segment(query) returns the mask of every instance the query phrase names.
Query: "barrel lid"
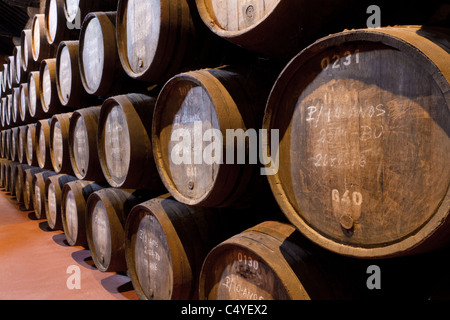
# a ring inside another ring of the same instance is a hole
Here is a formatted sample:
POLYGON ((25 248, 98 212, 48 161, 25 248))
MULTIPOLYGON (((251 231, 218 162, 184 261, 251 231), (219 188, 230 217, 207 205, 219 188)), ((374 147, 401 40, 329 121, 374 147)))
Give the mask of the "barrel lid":
POLYGON ((298 229, 312 240, 328 249, 346 255, 360 257, 383 257, 406 254, 419 245, 439 228, 449 213, 450 149, 448 62, 448 50, 443 45, 446 41, 432 42, 433 35, 441 38, 442 33, 422 28, 413 27, 360 30, 351 30, 324 38, 304 50, 290 62, 277 81, 268 100, 264 129, 279 129, 281 140, 277 149, 280 159, 279 173, 268 178, 272 189, 285 214, 298 229))

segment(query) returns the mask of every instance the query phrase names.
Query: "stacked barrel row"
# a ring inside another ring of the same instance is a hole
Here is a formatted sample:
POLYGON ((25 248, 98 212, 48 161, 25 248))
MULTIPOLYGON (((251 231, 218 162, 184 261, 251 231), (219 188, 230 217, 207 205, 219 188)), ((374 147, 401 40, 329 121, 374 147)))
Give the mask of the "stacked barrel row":
POLYGON ((355 25, 342 26, 330 19, 342 6, 341 2, 320 11, 322 19, 310 20, 316 10, 297 1, 245 1, 238 6, 230 1, 83 1, 46 0, 45 14, 34 16, 32 29, 22 31, 22 42, 4 68, 2 80, 1 184, 28 210, 32 210, 54 230, 63 229, 69 244, 89 247, 96 266, 102 271, 128 271, 140 299, 301 299, 361 297, 367 283, 357 276, 368 262, 351 258, 387 258, 422 252, 448 245, 449 185, 450 181, 449 30, 441 28, 407 27, 355 30, 332 34, 306 47, 320 36, 359 24, 351 18, 358 5, 344 12, 355 25), (244 133, 226 140, 230 131, 244 133))

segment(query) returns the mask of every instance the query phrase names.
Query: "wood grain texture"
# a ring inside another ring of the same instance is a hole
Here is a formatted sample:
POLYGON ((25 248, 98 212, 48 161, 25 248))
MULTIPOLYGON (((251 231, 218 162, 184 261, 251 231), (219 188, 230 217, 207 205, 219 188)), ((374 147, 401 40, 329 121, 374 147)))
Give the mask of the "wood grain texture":
POLYGON ((278 151, 280 155, 280 172, 269 178, 274 194, 289 220, 312 240, 325 247, 341 254, 360 257, 378 257, 395 256, 424 251, 444 245, 449 240, 442 236, 447 228, 446 218, 449 212, 449 189, 450 173, 447 160, 450 154, 449 125, 449 57, 448 36, 443 31, 417 28, 385 28, 377 30, 358 30, 330 36, 307 48, 295 58, 280 77, 269 100, 264 128, 279 128, 282 139, 278 151))
POLYGON ((58 114, 53 116, 50 123, 50 154, 53 170, 58 173, 63 173, 73 175, 73 170, 71 164, 70 158, 69 143, 69 131, 70 119, 73 113, 69 112, 70 113, 58 114))
POLYGON ((32 188, 34 193, 33 202, 34 209, 36 218, 40 220, 46 219, 46 201, 45 182, 47 178, 51 176, 56 175, 56 173, 52 171, 44 171, 36 174, 33 178, 32 184, 32 188))

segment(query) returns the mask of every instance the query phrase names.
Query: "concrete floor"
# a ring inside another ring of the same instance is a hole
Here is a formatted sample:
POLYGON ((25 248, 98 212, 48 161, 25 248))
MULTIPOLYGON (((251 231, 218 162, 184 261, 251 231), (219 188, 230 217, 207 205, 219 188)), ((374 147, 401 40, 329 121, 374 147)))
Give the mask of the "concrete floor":
POLYGON ((36 220, 34 212, 30 211, 21 211, 15 199, 3 190, 0 190, 0 300, 138 300, 137 296, 128 277, 117 273, 102 273, 95 267, 88 249, 81 247, 71 247, 66 243, 64 232, 49 230, 46 220, 36 220), (73 288, 73 284, 79 284, 80 288, 73 288))

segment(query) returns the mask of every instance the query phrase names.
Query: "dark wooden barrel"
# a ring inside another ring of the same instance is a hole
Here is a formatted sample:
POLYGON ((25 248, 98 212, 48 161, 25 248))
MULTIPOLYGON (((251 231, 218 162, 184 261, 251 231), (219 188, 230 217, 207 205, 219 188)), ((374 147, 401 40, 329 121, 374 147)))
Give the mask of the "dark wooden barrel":
POLYGON ((261 172, 259 140, 263 138, 260 131, 267 97, 270 91, 271 80, 267 86, 256 78, 257 73, 219 69, 206 69, 182 74, 173 77, 163 88, 158 98, 153 122, 152 137, 155 159, 162 179, 168 191, 179 201, 190 205, 213 206, 250 206, 254 199, 261 200, 263 193, 271 194, 266 179, 261 172))
POLYGON ((41 93, 40 88, 41 90, 40 79, 40 72, 38 71, 29 72, 27 85, 28 87, 28 102, 29 112, 32 117, 36 119, 44 119, 50 117, 43 109, 41 102, 41 93))
MULTIPOLYGON (((227 216, 231 219, 237 218, 236 214, 225 215, 217 209, 194 207, 183 204, 166 195, 142 203, 134 207, 127 219, 125 230, 125 248, 128 271, 132 280, 133 286, 140 299, 147 300, 190 300, 198 298, 198 283, 201 267, 204 259, 210 250, 233 234, 228 227, 226 222, 227 216)), ((244 219, 240 231, 246 228, 246 223, 244 219)))
POLYGON ((79 65, 79 41, 62 41, 59 46, 57 53, 56 76, 58 95, 60 101, 63 106, 74 108, 80 108, 95 105, 97 98, 88 94, 85 90, 81 81, 79 65))
POLYGON ((33 179, 36 174, 44 171, 45 170, 37 167, 30 167, 24 171, 24 175, 25 175, 24 179, 23 196, 23 200, 24 208, 27 210, 34 210, 34 197, 35 191, 33 187, 33 179))
POLYGON ((6 159, 11 160, 10 152, 11 144, 11 129, 7 129, 5 135, 5 140, 6 138, 5 145, 5 151, 4 149, 5 157, 6 159))
POLYGON ((36 123, 33 123, 26 126, 26 142, 25 153, 26 161, 28 165, 36 167, 39 165, 38 162, 37 154, 38 150, 37 151, 36 129, 36 123))
POLYGON ((30 168, 31 167, 26 164, 18 164, 13 173, 13 175, 15 182, 15 194, 16 200, 19 204, 23 204, 24 202, 24 198, 25 178, 25 170, 30 169, 30 168))
POLYGON ((63 174, 59 174, 48 177, 45 182, 46 212, 46 216, 47 222, 51 230, 62 230, 63 228, 61 212, 62 196, 62 192, 64 185, 72 181, 78 180, 74 176, 63 174))
POLYGON ((117 9, 117 4, 118 0, 64 0, 64 9, 66 20, 70 23, 76 27, 81 28, 81 24, 84 20, 87 15, 91 12, 98 12, 113 11, 117 9), (80 26, 78 27, 78 23, 80 26))
POLYGON ((45 0, 45 25, 47 41, 54 46, 57 46, 61 41, 66 40, 73 40, 78 39, 79 35, 79 29, 73 28, 69 28, 66 20, 65 15, 64 7, 66 0, 45 0))
POLYGON ((69 130, 69 150, 71 163, 75 176, 81 179, 99 182, 105 182, 105 178, 101 169, 98 153, 97 131, 101 108, 101 106, 79 109, 73 113, 70 121, 69 130))
POLYGON ((28 88, 28 84, 26 83, 21 83, 20 86, 20 99, 19 116, 22 123, 27 124, 28 124, 35 121, 35 120, 31 115, 29 111, 29 105, 28 88))
POLYGON ((98 128, 98 149, 101 167, 104 175, 107 181, 111 186, 116 187, 139 189, 150 189, 155 191, 164 190, 161 180, 157 171, 153 155, 150 135, 151 126, 155 104, 155 99, 146 95, 138 94, 130 94, 113 97, 105 101, 101 109, 98 128))
POLYGON ((1 163, 1 179, 0 183, 2 188, 5 189, 6 189, 7 185, 7 168, 11 162, 11 161, 7 159, 3 159, 1 163))
POLYGON ((117 41, 120 60, 125 71, 130 77, 147 81, 153 83, 158 83, 162 84, 173 76, 183 71, 209 67, 215 67, 226 63, 227 56, 233 51, 227 43, 207 30, 199 17, 194 2, 187 0, 178 0, 170 2, 164 1, 149 2, 144 0, 121 0, 118 5, 117 14, 117 41))
POLYGON ((5 171, 6 179, 6 191, 10 193, 11 196, 15 196, 15 184, 14 173, 17 166, 20 165, 18 162, 12 161, 7 166, 5 171))
POLYGON ((351 262, 338 256, 322 252, 310 242, 303 238, 293 225, 275 221, 265 221, 228 239, 212 249, 204 261, 200 275, 199 296, 200 300, 336 300, 356 298, 358 290, 364 289, 365 281, 358 284, 362 277, 351 273, 355 270, 364 271, 351 262))
POLYGON ((51 59, 46 59, 41 62, 39 87, 40 95, 41 105, 44 112, 49 115, 53 115, 67 111, 62 105, 59 99, 57 86, 56 57, 51 59))
POLYGON ((50 44, 47 39, 47 35, 45 24, 45 14, 37 14, 33 16, 32 25, 32 53, 34 61, 39 63, 45 59, 54 58, 55 53, 55 47, 50 44))
POLYGON ((6 129, 8 127, 6 123, 6 113, 7 103, 7 99, 8 98, 5 97, 1 98, 1 116, 0 114, 1 120, 1 124, 2 128, 6 129))
POLYGON ((46 219, 46 204, 47 202, 45 190, 45 183, 48 177, 58 174, 52 171, 44 171, 35 174, 32 181, 32 188, 34 193, 33 200, 33 205, 35 213, 36 219, 41 220, 46 219))
POLYGON ((317 39, 334 32, 338 32, 346 28, 364 27, 365 20, 358 18, 364 16, 368 5, 364 6, 360 1, 350 0, 335 0, 317 1, 313 3, 307 3, 295 0, 260 0, 240 1, 220 0, 216 1, 210 0, 196 0, 196 4, 201 17, 210 30, 219 36, 231 42, 265 56, 284 59, 292 57, 305 47, 317 39))
POLYGON ((126 218, 133 207, 138 204, 147 201, 155 195, 134 191, 136 190, 112 188, 107 188, 94 192, 89 196, 86 209, 86 231, 89 248, 94 262, 97 268, 102 272, 119 271, 127 271, 125 256, 124 241, 124 230, 126 218))
POLYGON ((327 37, 310 46, 292 60, 280 76, 269 98, 264 126, 267 130, 277 129, 281 138, 279 146, 269 139, 266 144, 270 154, 279 154, 279 172, 268 177, 273 192, 286 216, 306 236, 323 247, 341 254, 365 258, 389 257, 416 253, 433 249, 449 242, 450 170, 448 163, 450 156, 450 103, 449 30, 412 27, 347 31, 327 37))
POLYGON ((22 67, 25 72, 28 73, 39 70, 39 65, 35 60, 34 62, 33 53, 33 45, 32 30, 30 29, 23 29, 21 35, 21 49, 22 67))
POLYGON ((81 80, 86 91, 90 94, 102 97, 109 97, 120 93, 137 92, 141 92, 146 89, 146 84, 138 84, 127 77, 121 65, 117 50, 115 38, 116 30, 116 11, 112 12, 93 12, 88 14, 83 23, 80 36, 79 53, 81 80))
POLYGON ((15 56, 13 55, 8 57, 7 84, 8 88, 12 90, 13 88, 17 86, 16 80, 15 77, 15 56))
POLYGON ((87 246, 86 227, 86 203, 90 194, 103 188, 101 186, 93 181, 81 180, 76 180, 66 184, 63 188, 62 194, 61 209, 63 228, 67 242, 72 246, 87 246))
POLYGON ((47 119, 43 120, 38 120, 36 127, 36 154, 39 167, 43 169, 53 170, 53 166, 51 158, 50 148, 50 123, 51 119, 47 119))

